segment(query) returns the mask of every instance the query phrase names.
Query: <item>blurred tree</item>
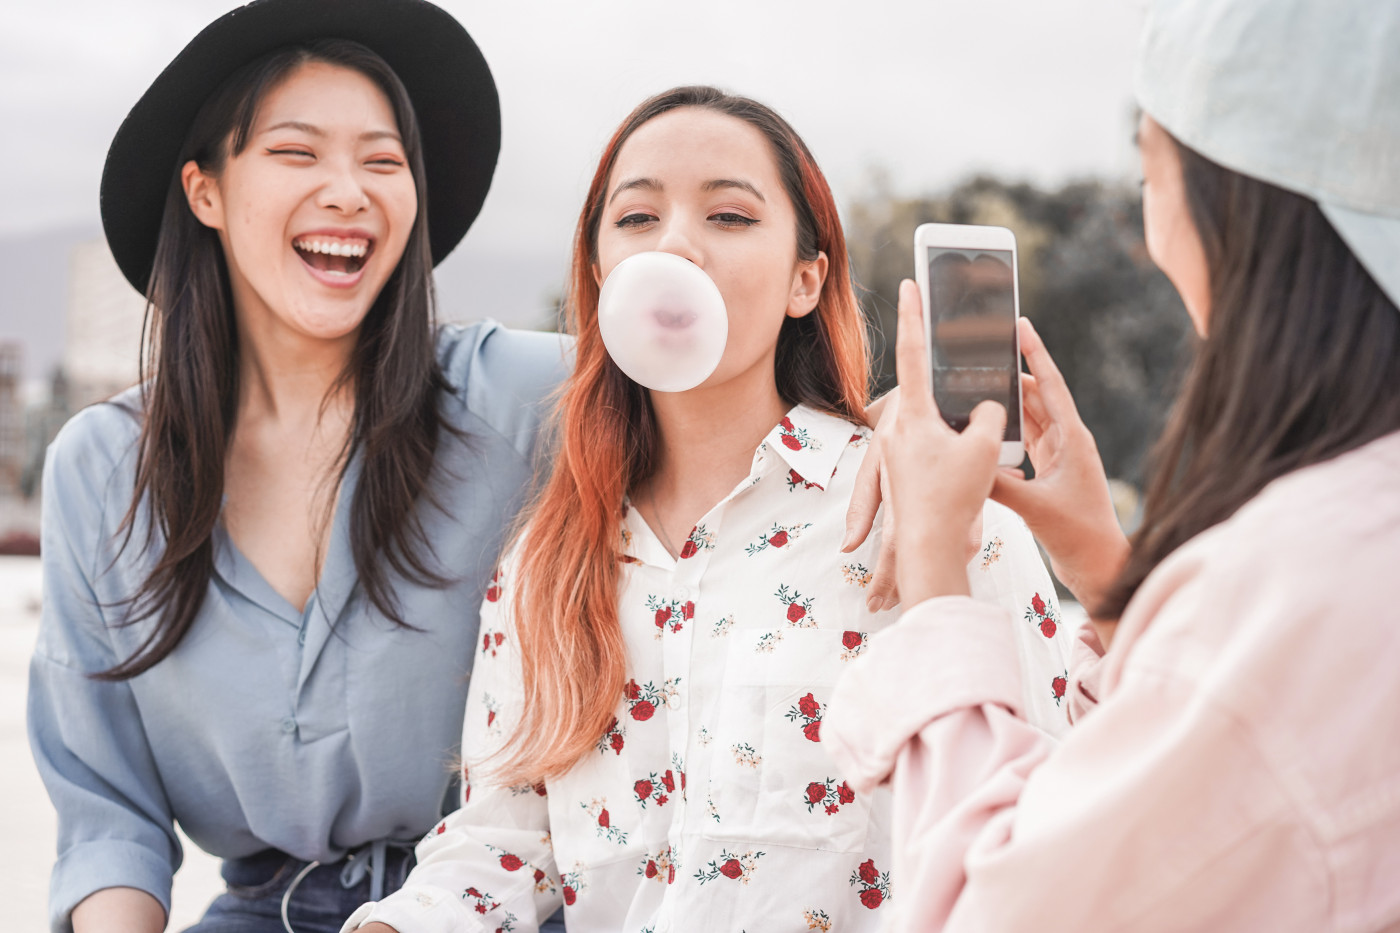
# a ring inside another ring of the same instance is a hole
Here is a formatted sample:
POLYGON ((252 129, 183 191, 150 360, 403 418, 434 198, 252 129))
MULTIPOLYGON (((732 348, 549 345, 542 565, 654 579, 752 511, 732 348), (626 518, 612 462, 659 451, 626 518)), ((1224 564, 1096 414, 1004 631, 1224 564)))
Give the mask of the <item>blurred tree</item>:
POLYGON ((1143 239, 1140 197, 1135 189, 1096 181, 1074 182, 1052 192, 982 176, 969 179, 942 196, 912 199, 893 197, 877 175, 870 194, 851 205, 846 226, 853 268, 871 324, 877 387, 881 392, 894 384, 895 305, 899 280, 912 276, 913 230, 923 222, 1000 225, 1010 228, 1017 237, 1022 313, 1033 321, 1064 374, 1085 421, 1097 439, 1108 474, 1141 486, 1144 455, 1161 431, 1193 335, 1190 322, 1174 289, 1148 258, 1143 239))

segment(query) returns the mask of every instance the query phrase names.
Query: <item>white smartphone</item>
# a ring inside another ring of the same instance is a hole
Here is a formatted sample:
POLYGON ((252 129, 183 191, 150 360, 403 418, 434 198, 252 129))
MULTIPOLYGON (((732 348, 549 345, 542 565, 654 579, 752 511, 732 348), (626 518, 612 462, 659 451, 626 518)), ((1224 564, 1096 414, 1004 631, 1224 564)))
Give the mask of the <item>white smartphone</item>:
POLYGON ((958 432, 966 428, 971 410, 983 400, 993 399, 1005 406, 1008 417, 998 463, 1009 466, 1020 465, 1024 456, 1021 406, 1019 341, 1018 337, 1019 295, 1015 236, 1005 227, 929 223, 918 226, 915 232, 916 279, 922 298, 934 398, 945 421, 958 432))

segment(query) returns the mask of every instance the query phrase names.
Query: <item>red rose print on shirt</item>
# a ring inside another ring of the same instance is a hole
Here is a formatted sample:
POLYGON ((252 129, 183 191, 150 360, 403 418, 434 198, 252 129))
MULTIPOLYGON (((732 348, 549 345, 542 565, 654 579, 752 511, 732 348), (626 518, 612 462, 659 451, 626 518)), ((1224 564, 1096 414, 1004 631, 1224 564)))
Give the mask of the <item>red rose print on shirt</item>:
POLYGON ((638 867, 638 874, 648 879, 668 884, 673 882, 675 871, 674 862, 671 847, 667 846, 654 855, 644 855, 638 867))
POLYGON ((712 550, 715 546, 715 535, 707 529, 704 523, 700 523, 693 528, 680 549, 679 558, 683 560, 689 559, 704 550, 712 550))
POLYGON ((491 578, 490 584, 486 590, 485 597, 489 602, 497 602, 501 597, 503 592, 501 584, 502 573, 498 568, 493 574, 491 578))
POLYGON ((798 451, 809 448, 815 450, 820 449, 820 444, 812 438, 806 428, 797 428, 789 418, 785 418, 780 423, 780 442, 787 448, 794 451, 798 451))
POLYGON ((500 727, 497 721, 498 714, 500 710, 500 704, 492 695, 483 693, 482 702, 486 710, 486 724, 488 732, 495 734, 500 733, 500 727))
POLYGON ((483 633, 483 640, 482 651, 483 655, 496 656, 505 639, 504 633, 498 632, 488 632, 483 633))
POLYGON ((801 722, 804 735, 809 741, 820 742, 820 726, 824 708, 822 704, 810 692, 799 700, 798 704, 792 707, 785 715, 790 721, 801 722))
POLYGON ((678 690, 679 677, 665 682, 660 689, 651 681, 639 687, 633 679, 624 688, 624 696, 630 717, 635 721, 644 722, 652 719, 659 707, 666 704, 668 696, 678 690))
MULTIPOLYGON (((624 728, 615 715, 611 721, 607 731, 600 738, 595 747, 603 755, 610 749, 619 756, 624 746, 624 728)), ((635 686, 634 680, 630 685, 635 686)))
POLYGON ((665 632, 675 633, 682 630, 684 621, 688 621, 693 614, 694 602, 683 604, 677 600, 669 600, 653 595, 648 595, 646 604, 648 611, 652 612, 658 640, 665 632), (690 607, 691 616, 686 614, 686 605, 690 607))
POLYGON ((787 487, 790 492, 799 489, 808 489, 815 488, 820 490, 824 488, 819 484, 805 480, 795 469, 790 469, 787 478, 787 487))
POLYGON ((628 833, 619 827, 613 825, 611 813, 607 807, 605 798, 595 798, 588 802, 579 801, 579 806, 591 817, 595 824, 595 831, 598 837, 623 846, 627 843, 628 833))
POLYGON ((694 877, 702 885, 722 877, 731 880, 736 880, 743 884, 747 884, 756 867, 758 860, 766 854, 762 851, 751 851, 735 854, 722 849, 719 858, 710 861, 705 869, 697 871, 694 877))
POLYGON ((815 627, 817 623, 812 615, 813 599, 809 598, 804 598, 800 592, 795 590, 789 591, 787 585, 780 585, 775 594, 776 598, 786 606, 786 618, 789 624, 795 627, 804 628, 815 627))
POLYGON ((502 868, 509 872, 514 872, 520 869, 524 863, 518 856, 509 853, 501 856, 499 860, 502 868))
POLYGON ((670 778, 671 772, 667 771, 661 778, 653 771, 647 778, 634 781, 633 792, 638 801, 644 808, 650 802, 654 802, 658 807, 663 806, 668 802, 670 793, 674 792, 674 779, 670 778))
POLYGON ((572 907, 577 900, 578 894, 586 888, 582 865, 576 865, 573 871, 560 874, 561 893, 565 904, 572 907))
POLYGON ((1052 695, 1058 707, 1064 697, 1067 687, 1067 670, 1060 675, 1055 676, 1052 680, 1051 684, 1052 688, 1052 695))
POLYGON ((838 785, 834 778, 828 777, 824 780, 811 782, 807 786, 803 797, 809 813, 817 812, 817 808, 821 807, 824 814, 833 815, 839 812, 841 806, 852 803, 856 797, 846 781, 838 785))
POLYGON ((769 548, 777 550, 783 549, 798 538, 804 532, 811 527, 811 523, 784 525, 774 523, 767 533, 760 535, 758 540, 745 547, 745 554, 752 557, 769 548))
POLYGON ((889 872, 880 872, 872 859, 868 859, 859 865, 850 878, 849 884, 858 889, 859 898, 862 905, 869 909, 878 909, 891 895, 889 872))
POLYGON ((1051 638, 1055 636, 1060 619, 1056 606, 1052 603, 1047 604, 1039 593, 1035 593, 1027 610, 1024 617, 1027 621, 1037 626, 1044 637, 1051 638))

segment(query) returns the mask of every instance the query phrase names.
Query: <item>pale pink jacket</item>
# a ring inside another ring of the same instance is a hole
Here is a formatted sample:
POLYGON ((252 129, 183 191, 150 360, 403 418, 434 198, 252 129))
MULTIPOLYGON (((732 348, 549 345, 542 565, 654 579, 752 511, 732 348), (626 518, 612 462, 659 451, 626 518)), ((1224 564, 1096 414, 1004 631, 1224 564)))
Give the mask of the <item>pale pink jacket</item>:
POLYGON ((825 718, 823 739, 858 791, 893 780, 895 855, 886 929, 972 931, 1361 931, 1400 930, 1400 434, 1393 434, 1324 464, 1300 470, 1273 483, 1229 520, 1191 540, 1152 572, 1121 618, 1110 652, 1099 660, 1091 633, 1070 687, 1077 725, 1059 745, 1018 718, 1021 691, 1010 617, 996 608, 956 596, 928 600, 880 635, 842 679, 825 718))

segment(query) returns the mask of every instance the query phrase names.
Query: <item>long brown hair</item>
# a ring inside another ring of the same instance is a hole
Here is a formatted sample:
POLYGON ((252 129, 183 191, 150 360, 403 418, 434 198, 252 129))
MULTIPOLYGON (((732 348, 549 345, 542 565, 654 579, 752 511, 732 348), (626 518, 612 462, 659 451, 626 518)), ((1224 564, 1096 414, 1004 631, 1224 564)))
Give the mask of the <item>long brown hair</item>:
POLYGON ((1187 200, 1206 253, 1210 287, 1209 337, 1201 342, 1167 427, 1152 456, 1153 473, 1147 487, 1142 524, 1134 537, 1131 556, 1103 604, 1094 609, 1099 618, 1117 618, 1150 571, 1185 541, 1229 517, 1274 479, 1306 466, 1327 460, 1400 429, 1400 314, 1312 200, 1224 168, 1178 142, 1187 200))
POLYGON ((438 409, 438 394, 449 387, 435 359, 427 196, 419 128, 409 96, 390 66, 372 50, 348 40, 326 39, 275 51, 233 73, 205 103, 189 131, 168 192, 149 288, 141 374, 142 418, 133 499, 122 525, 128 546, 141 507, 149 511, 144 546, 149 553, 158 536, 163 545, 148 576, 127 603, 126 625, 152 617, 157 620, 134 654, 96 677, 110 681, 135 677, 163 659, 179 644, 203 604, 214 564, 213 532, 220 513, 228 444, 235 424, 240 352, 225 256, 216 234, 193 217, 181 186, 178 167, 194 159, 207 174, 218 174, 228 158, 246 148, 260 102, 301 64, 318 61, 355 70, 375 82, 391 102, 417 190, 418 211, 402 257, 362 323, 352 355, 332 392, 349 387, 355 399, 351 426, 338 459, 337 489, 355 452, 361 454, 361 474, 350 508, 350 545, 363 594, 380 613, 402 625, 390 573, 424 585, 441 585, 447 580, 429 561, 430 548, 416 510, 419 500, 434 502, 428 487, 439 437, 448 427, 438 409))
POLYGON ((540 780, 564 773, 606 732, 622 693, 628 660, 617 608, 621 550, 620 525, 625 494, 652 474, 656 466, 657 430, 648 392, 628 379, 608 356, 596 324, 599 287, 592 273, 607 184, 620 149, 638 128, 659 115, 683 107, 704 108, 739 119, 758 129, 768 140, 797 219, 797 258, 809 262, 825 251, 830 269, 815 311, 804 317, 786 319, 779 333, 775 363, 777 390, 787 404, 802 403, 864 424, 867 395, 868 354, 863 317, 853 291, 844 236, 831 192, 813 157, 794 130, 774 111, 752 100, 699 86, 675 88, 646 100, 627 117, 608 143, 594 176, 576 230, 566 312, 570 331, 577 335, 575 372, 565 385, 556 415, 560 439, 554 470, 525 519, 513 581, 508 581, 523 661, 524 700, 522 721, 507 745, 498 778, 509 783, 540 780))

